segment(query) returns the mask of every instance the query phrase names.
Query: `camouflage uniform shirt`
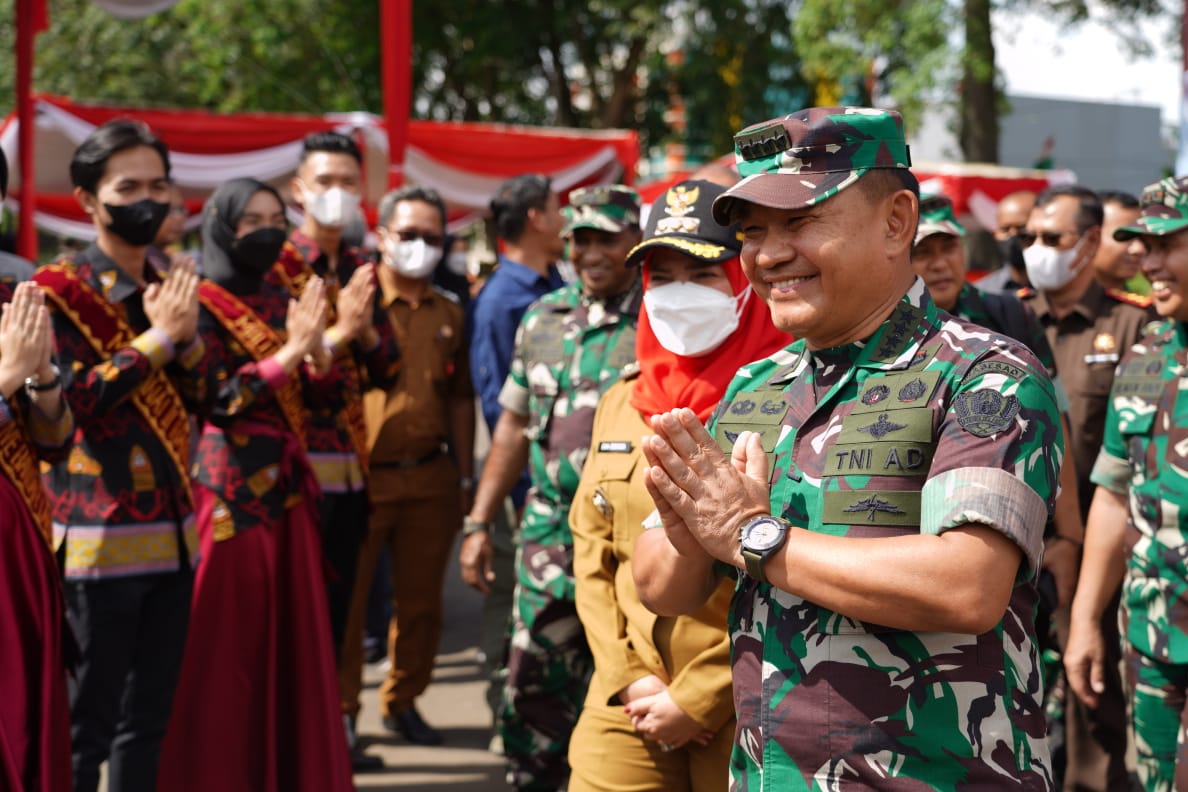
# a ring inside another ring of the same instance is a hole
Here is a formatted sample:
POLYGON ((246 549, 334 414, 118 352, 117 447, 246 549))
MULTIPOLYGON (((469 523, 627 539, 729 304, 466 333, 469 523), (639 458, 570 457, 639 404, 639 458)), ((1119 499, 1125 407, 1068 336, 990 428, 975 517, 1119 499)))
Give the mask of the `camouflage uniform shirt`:
POLYGON ((526 433, 531 445, 529 463, 532 485, 526 506, 522 531, 525 539, 556 536, 569 545, 568 508, 579 482, 589 446, 595 409, 602 392, 617 380, 626 366, 635 360, 635 331, 642 293, 638 279, 625 294, 605 301, 584 296, 577 282, 542 297, 527 310, 517 332, 515 351, 499 400, 504 409, 528 418, 526 433))
POLYGON ((1123 587, 1122 603, 1127 617, 1126 641, 1144 656, 1170 663, 1188 663, 1188 542, 1184 541, 1188 524, 1188 399, 1178 399, 1188 367, 1188 328, 1182 323, 1166 321, 1149 326, 1153 330, 1134 346, 1120 361, 1110 396, 1103 446, 1091 476, 1092 482, 1129 498, 1129 523, 1127 531, 1127 572, 1123 587))
POLYGON ((1035 586, 1045 520, 1051 511, 1062 453, 1053 388, 1036 357, 1019 344, 938 311, 918 278, 890 318, 865 342, 809 353, 801 340, 768 359, 744 367, 730 385, 711 427, 723 447, 744 430, 759 431, 771 464, 771 511, 812 532, 860 538, 939 533, 968 524, 986 525, 1005 534, 1022 549, 1023 559, 1008 608, 997 626, 981 635, 911 632, 858 621, 740 574, 730 614, 735 705, 739 721, 732 766, 732 788, 738 791, 831 789, 856 787, 951 790, 1005 788, 1043 790, 1052 787, 1034 631, 1035 586))

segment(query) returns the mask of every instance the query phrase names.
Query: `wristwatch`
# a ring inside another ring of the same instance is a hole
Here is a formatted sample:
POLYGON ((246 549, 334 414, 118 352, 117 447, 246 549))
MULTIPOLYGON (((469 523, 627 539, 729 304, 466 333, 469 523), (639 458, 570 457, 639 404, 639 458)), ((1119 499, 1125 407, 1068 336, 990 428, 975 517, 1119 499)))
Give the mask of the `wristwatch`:
POLYGON ((36 374, 26 378, 24 382, 24 388, 30 400, 36 403, 40 393, 51 391, 61 385, 61 380, 60 371, 56 365, 51 364, 51 369, 53 373, 53 378, 48 382, 42 384, 36 374))
POLYGON ((481 532, 490 534, 493 527, 493 521, 486 521, 486 522, 475 520, 468 515, 463 518, 463 535, 466 536, 481 532))
POLYGON ((770 515, 760 515, 745 522, 740 530, 741 554, 745 563, 747 575, 754 579, 766 583, 770 583, 763 571, 763 563, 783 546, 786 540, 791 523, 781 518, 770 515))

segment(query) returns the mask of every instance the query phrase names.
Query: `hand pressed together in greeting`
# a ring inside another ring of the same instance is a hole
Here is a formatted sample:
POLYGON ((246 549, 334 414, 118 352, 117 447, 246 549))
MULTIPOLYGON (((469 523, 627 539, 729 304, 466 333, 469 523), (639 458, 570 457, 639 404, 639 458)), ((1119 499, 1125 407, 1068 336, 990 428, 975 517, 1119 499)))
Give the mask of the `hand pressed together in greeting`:
POLYGON ((736 440, 729 458, 723 453, 692 410, 681 408, 653 416, 651 422, 655 435, 643 439, 642 447, 649 466, 645 475, 646 486, 655 503, 670 541, 683 556, 707 555, 742 568, 739 546, 739 529, 748 518, 770 512, 770 492, 766 457, 758 433, 742 432, 736 440))

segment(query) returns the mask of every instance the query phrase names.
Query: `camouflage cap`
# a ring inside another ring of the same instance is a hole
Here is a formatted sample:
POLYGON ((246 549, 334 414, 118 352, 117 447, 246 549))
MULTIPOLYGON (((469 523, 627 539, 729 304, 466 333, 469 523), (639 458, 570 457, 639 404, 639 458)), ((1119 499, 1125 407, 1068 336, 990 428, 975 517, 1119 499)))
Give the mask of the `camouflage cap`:
POLYGON ((1134 225, 1120 227, 1115 230, 1114 237, 1116 241, 1125 241, 1144 234, 1160 236, 1172 234, 1188 228, 1188 176, 1165 178, 1144 188, 1140 201, 1142 208, 1140 216, 1134 225))
POLYGON ((728 224, 734 217, 739 200, 780 209, 799 209, 822 202, 854 183, 869 170, 875 168, 910 168, 910 154, 904 138, 902 119, 897 112, 859 107, 806 108, 789 115, 747 127, 735 135, 735 157, 741 179, 714 202, 712 215, 719 223, 728 224))
POLYGON ((654 247, 666 247, 709 263, 717 263, 737 256, 741 248, 741 237, 737 225, 722 226, 713 219, 711 209, 713 201, 727 189, 723 186, 704 180, 686 180, 671 187, 652 203, 643 241, 629 252, 626 262, 629 267, 639 264, 654 247))
POLYGON ((623 185, 601 185, 575 189, 568 194, 569 204, 563 210, 566 221, 563 234, 567 235, 580 228, 590 228, 615 233, 627 228, 638 228, 640 219, 640 197, 635 190, 623 185))
POLYGON ((965 236, 966 232, 964 228, 955 218, 952 201, 946 196, 939 194, 921 196, 919 206, 919 219, 914 244, 918 244, 927 237, 938 234, 945 234, 960 237, 965 236))

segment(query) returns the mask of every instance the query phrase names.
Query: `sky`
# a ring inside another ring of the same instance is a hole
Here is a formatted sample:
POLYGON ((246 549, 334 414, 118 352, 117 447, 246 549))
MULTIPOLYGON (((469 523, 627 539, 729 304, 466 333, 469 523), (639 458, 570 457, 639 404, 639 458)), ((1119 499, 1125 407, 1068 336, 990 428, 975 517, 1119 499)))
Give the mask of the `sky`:
POLYGON ((1144 25, 1143 29, 1156 44, 1157 57, 1136 59, 1126 54, 1120 41, 1101 20, 1101 15, 1075 28, 1065 28, 1035 13, 995 12, 993 23, 997 64, 1005 79, 1008 94, 1013 94, 1153 105, 1162 108, 1164 125, 1179 124, 1182 71, 1179 46, 1165 46, 1167 31, 1174 27, 1175 20, 1168 18, 1144 25))

